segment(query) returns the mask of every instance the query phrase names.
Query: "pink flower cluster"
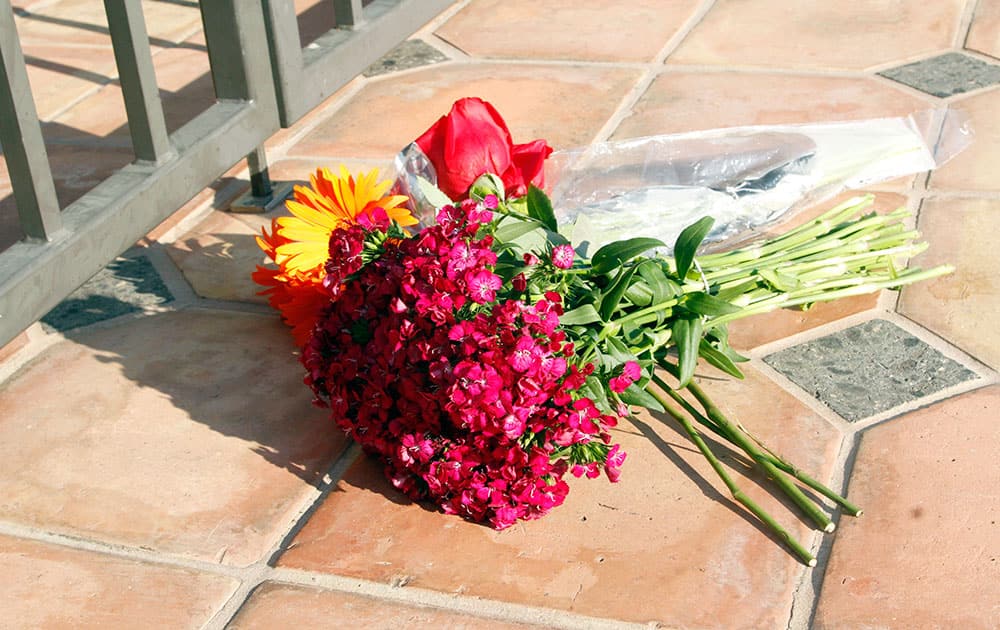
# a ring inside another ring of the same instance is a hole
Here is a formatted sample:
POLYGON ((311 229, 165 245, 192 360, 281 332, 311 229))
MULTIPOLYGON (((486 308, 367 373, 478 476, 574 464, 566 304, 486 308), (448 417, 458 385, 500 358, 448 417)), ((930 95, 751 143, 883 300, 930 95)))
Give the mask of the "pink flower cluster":
POLYGON ((386 474, 397 488, 416 500, 432 500, 446 511, 502 529, 521 519, 535 519, 563 502, 568 490, 564 474, 597 476, 602 468, 614 482, 625 456, 606 431, 618 422, 615 416, 602 414, 592 400, 579 393, 593 365, 573 366, 573 348, 559 328, 561 297, 553 292, 532 304, 506 295, 503 281, 493 270, 496 260, 491 236, 482 234, 493 216, 487 204, 469 201, 442 209, 435 224, 411 238, 379 239, 380 252, 365 265, 361 255, 374 234, 383 236, 389 225, 384 213, 374 213, 366 224, 334 232, 326 284, 332 297, 301 357, 307 369, 306 381, 340 427, 386 465, 386 474))

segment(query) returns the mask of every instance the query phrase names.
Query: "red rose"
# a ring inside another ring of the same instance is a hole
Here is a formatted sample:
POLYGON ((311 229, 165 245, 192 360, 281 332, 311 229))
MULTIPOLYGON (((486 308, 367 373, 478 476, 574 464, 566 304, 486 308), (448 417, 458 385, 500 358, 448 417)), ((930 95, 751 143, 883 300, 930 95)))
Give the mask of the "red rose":
POLYGON ((509 195, 520 196, 526 194, 529 182, 541 187, 544 183, 543 164, 552 151, 544 140, 536 140, 530 143, 514 145, 505 122, 492 105, 478 98, 464 98, 455 102, 449 114, 441 118, 415 141, 434 166, 437 176, 437 185, 450 198, 457 201, 465 198, 470 187, 479 176, 489 172, 500 176, 509 195))

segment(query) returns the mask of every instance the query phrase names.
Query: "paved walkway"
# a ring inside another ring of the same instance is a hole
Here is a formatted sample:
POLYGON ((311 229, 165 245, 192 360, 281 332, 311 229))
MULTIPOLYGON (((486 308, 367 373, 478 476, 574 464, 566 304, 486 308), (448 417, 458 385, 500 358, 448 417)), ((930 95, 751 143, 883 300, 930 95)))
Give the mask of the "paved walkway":
MULTIPOLYGON (((724 406, 781 451, 867 509, 862 518, 838 518, 838 531, 822 541, 728 455, 724 458, 753 496, 818 552, 820 567, 807 570, 729 498, 707 464, 675 427, 643 414, 616 434, 630 454, 621 483, 577 481, 566 504, 544 519, 498 533, 404 501, 310 403, 288 333, 256 294, 248 274, 261 258, 252 237, 269 218, 221 212, 247 184, 238 166, 0 354, 0 627, 542 627, 823 628, 995 628, 1000 626, 999 425, 1000 283, 995 269, 1000 241, 1000 0, 866 0, 857 2, 738 0, 477 0, 457 3, 394 56, 348 86, 268 146, 274 178, 301 181, 316 165, 388 166, 393 155, 463 95, 484 96, 506 116, 517 142, 541 137, 564 149, 600 140, 725 126, 894 116, 942 105, 967 112, 977 135, 972 147, 936 172, 887 183, 876 190, 879 209, 908 206, 931 246, 919 264, 953 263, 954 275, 901 291, 755 318, 732 327, 735 343, 753 357, 744 383, 704 375, 724 406)), ((80 0, 15 0, 19 29, 63 202, 71 200, 132 157, 100 3, 80 0)), ((173 130, 210 103, 212 89, 194 1, 144 1, 168 120, 173 130)), ((325 28, 326 4, 297 1, 306 37, 325 28)), ((0 171, 0 216, 10 221, 13 201, 0 171)))

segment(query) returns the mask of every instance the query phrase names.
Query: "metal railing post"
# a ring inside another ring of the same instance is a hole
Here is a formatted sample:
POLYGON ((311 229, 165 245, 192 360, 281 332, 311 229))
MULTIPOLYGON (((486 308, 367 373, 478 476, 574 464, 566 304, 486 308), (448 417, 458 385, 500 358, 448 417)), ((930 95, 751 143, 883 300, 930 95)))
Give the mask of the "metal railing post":
POLYGON ((29 171, 28 190, 33 186, 40 192, 26 201, 23 182, 15 180, 18 207, 30 234, 44 233, 50 240, 26 239, 0 251, 0 346, 13 338, 226 171, 259 147, 280 127, 269 56, 263 43, 267 40, 261 4, 248 0, 208 0, 199 3, 218 97, 211 106, 168 136, 163 132, 152 73, 148 69, 138 0, 108 0, 109 20, 122 80, 130 126, 139 131, 135 142, 139 159, 119 170, 59 212, 28 86, 9 0, 0 0, 0 52, 3 58, 0 80, 0 125, 5 152, 14 179, 29 171), (32 217, 40 228, 32 228, 32 217))
POLYGON ((0 139, 9 172, 22 230, 27 238, 50 241, 63 225, 52 175, 36 109, 30 89, 25 62, 16 29, 10 0, 0 0, 0 139))
POLYGON ((148 36, 139 0, 104 0, 105 7, 135 155, 137 159, 156 163, 173 153, 169 139, 155 75, 148 36))
POLYGON ((333 0, 335 15, 335 19, 338 27, 360 27, 364 22, 363 7, 362 0, 333 0))
POLYGON ((371 64, 452 4, 453 0, 374 0, 366 3, 361 0, 333 0, 336 17, 336 27, 319 36, 305 50, 301 46, 293 3, 287 0, 262 0, 267 24, 268 41, 282 126, 288 127, 367 68, 371 64))
POLYGON ((247 156, 247 160, 250 174, 251 192, 255 197, 270 197, 273 193, 273 188, 269 176, 266 155, 263 146, 259 146, 247 156))

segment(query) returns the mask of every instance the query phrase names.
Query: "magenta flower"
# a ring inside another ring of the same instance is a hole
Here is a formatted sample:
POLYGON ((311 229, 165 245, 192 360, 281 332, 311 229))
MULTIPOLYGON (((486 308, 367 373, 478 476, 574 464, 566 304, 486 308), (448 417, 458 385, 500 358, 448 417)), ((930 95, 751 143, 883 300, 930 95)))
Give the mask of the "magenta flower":
POLYGON ((500 277, 490 271, 480 270, 466 275, 466 281, 468 285, 471 299, 480 304, 484 304, 496 300, 496 291, 502 287, 502 281, 500 277))
POLYGON ((620 477, 621 468, 627 456, 625 452, 620 450, 620 446, 616 444, 612 446, 607 455, 605 466, 605 471, 608 477, 611 482, 618 482, 620 477))
POLYGON ((562 269, 568 269, 572 267, 575 253, 571 245, 563 244, 554 247, 552 253, 552 264, 556 267, 562 269))
MULTIPOLYGON (((617 417, 603 414, 580 390, 595 366, 572 364, 573 347, 559 327, 563 296, 551 291, 532 305, 516 297, 495 272, 497 257, 480 221, 489 220, 488 203, 465 202, 440 209, 437 223, 414 237, 382 241, 375 259, 360 265, 365 235, 358 226, 333 231, 330 248, 340 256, 327 266, 338 297, 326 307, 301 355, 308 384, 339 426, 385 466, 385 474, 396 489, 417 500, 432 499, 443 511, 504 529, 521 519, 536 519, 564 501, 569 489, 562 477, 571 472, 569 456, 553 457, 560 447, 581 448, 592 455, 604 453, 617 417)), ((605 463, 603 459, 585 464, 573 472, 594 477, 605 463)), ((371 227, 383 221, 380 213, 372 214, 371 227)))
POLYGON ((618 376, 609 379, 609 386, 611 390, 617 393, 623 393, 633 383, 639 380, 641 376, 641 367, 636 361, 627 361, 623 367, 622 373, 618 376))

